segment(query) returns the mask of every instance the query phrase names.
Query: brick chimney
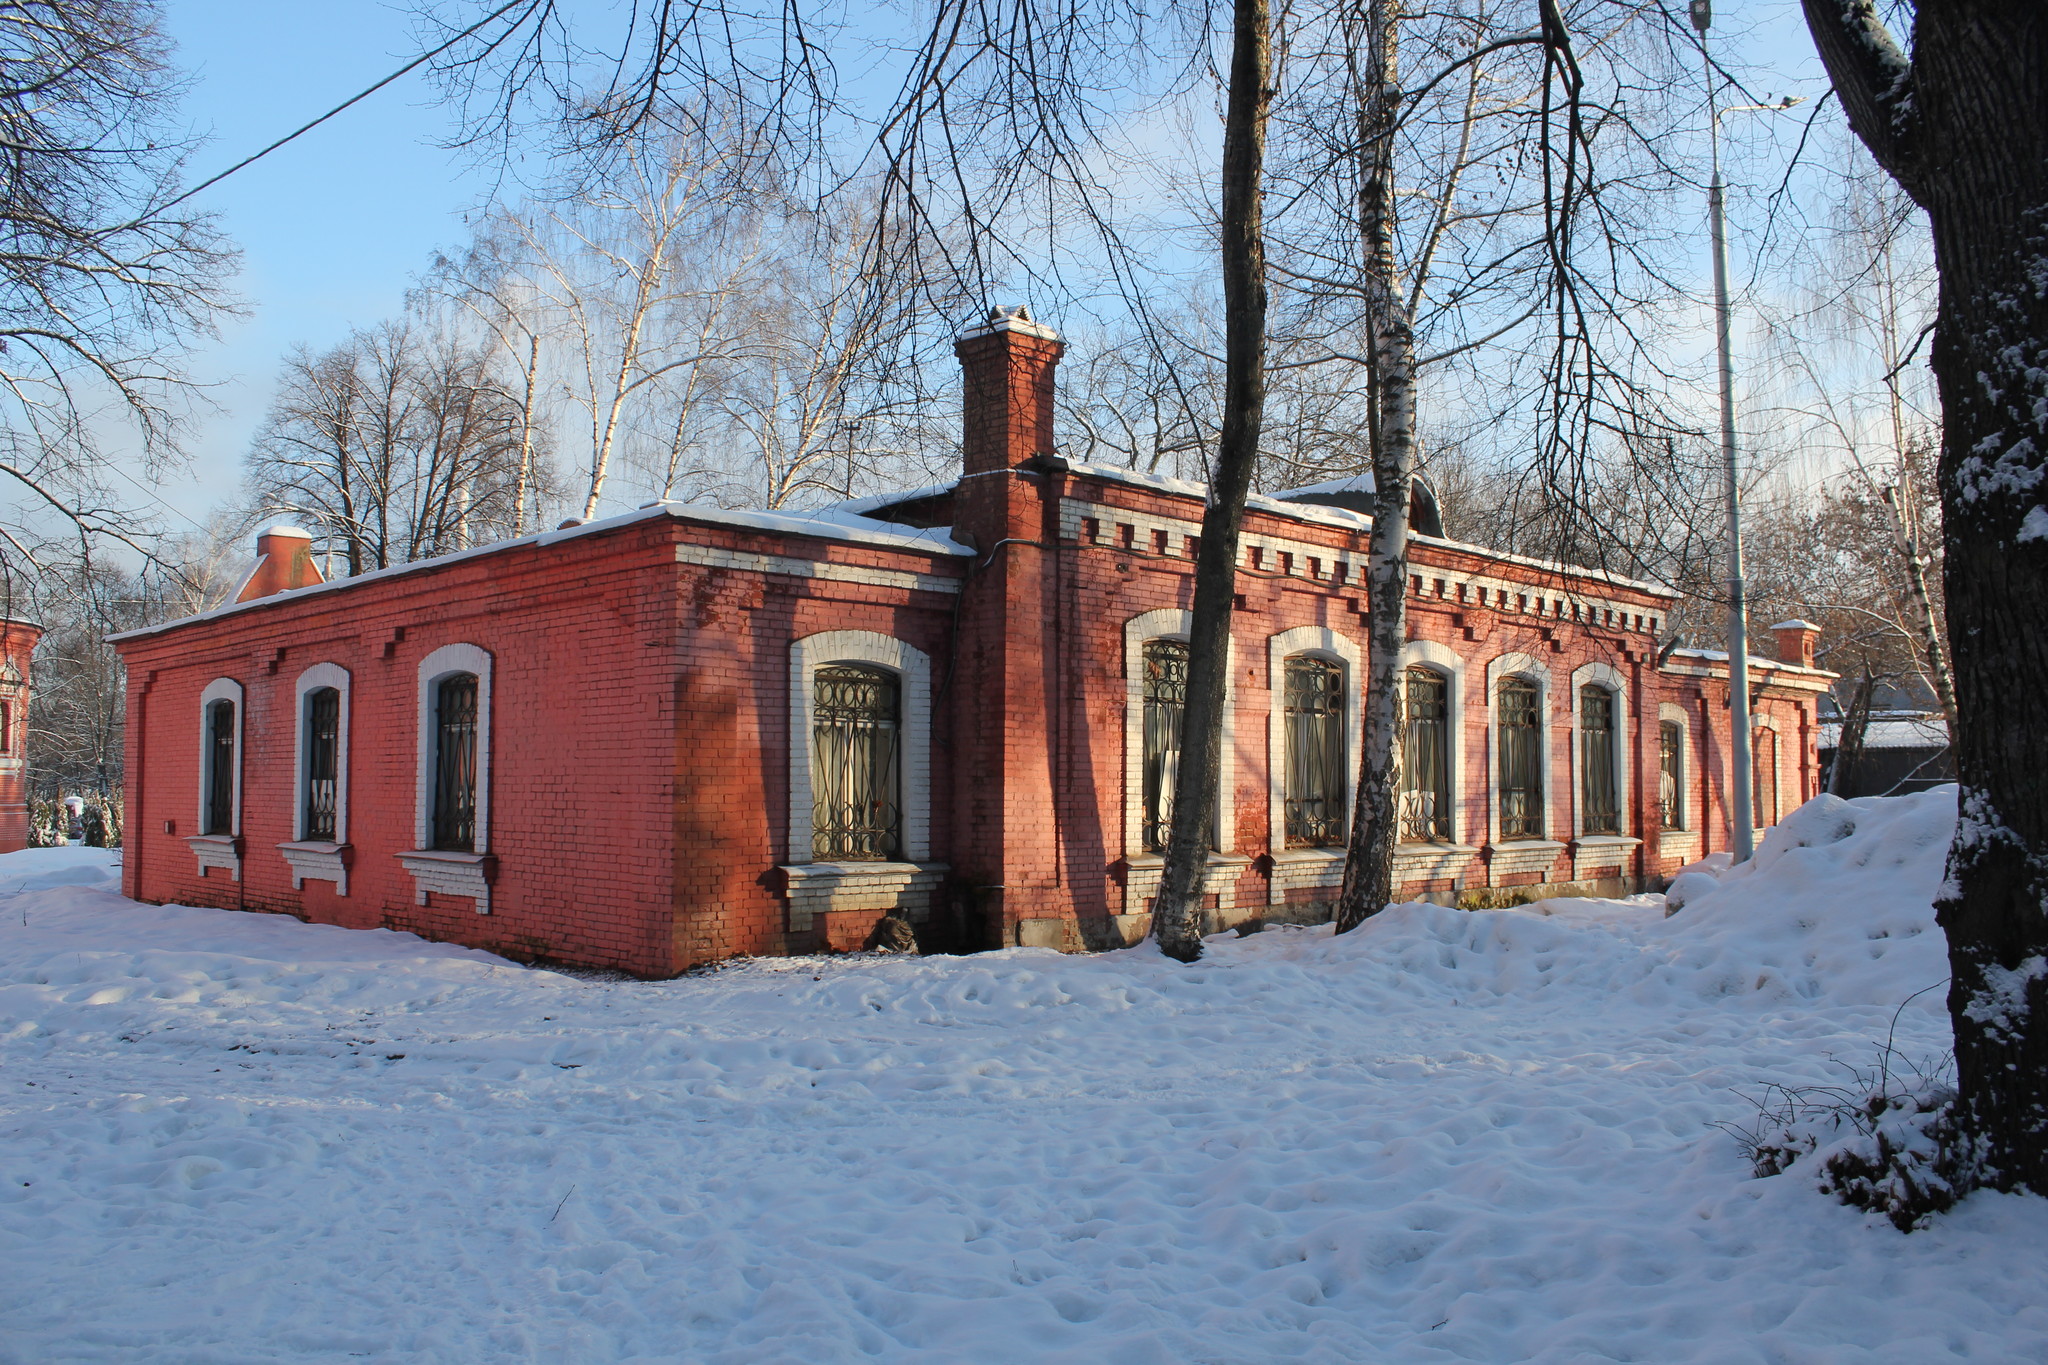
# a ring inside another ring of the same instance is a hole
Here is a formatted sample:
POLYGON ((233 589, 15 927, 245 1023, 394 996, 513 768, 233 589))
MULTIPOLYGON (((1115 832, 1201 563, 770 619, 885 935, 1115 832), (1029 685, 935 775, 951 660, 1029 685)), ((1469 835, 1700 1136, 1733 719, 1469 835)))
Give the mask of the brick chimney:
POLYGON ((1776 638, 1778 659, 1788 664, 1810 668, 1815 667, 1815 648, 1820 629, 1818 625, 1802 619, 1793 619, 1778 623, 1770 627, 1776 638))
POLYGON ((257 561, 234 598, 236 602, 244 602, 289 590, 322 583, 324 579, 313 562, 310 550, 311 533, 290 525, 276 525, 259 532, 256 541, 257 561))
POLYGON ((964 373, 964 473, 970 475, 1017 467, 1035 455, 1052 453, 1054 370, 1065 348, 1054 330, 1032 320, 1026 306, 993 307, 984 322, 963 332, 955 342, 964 373))

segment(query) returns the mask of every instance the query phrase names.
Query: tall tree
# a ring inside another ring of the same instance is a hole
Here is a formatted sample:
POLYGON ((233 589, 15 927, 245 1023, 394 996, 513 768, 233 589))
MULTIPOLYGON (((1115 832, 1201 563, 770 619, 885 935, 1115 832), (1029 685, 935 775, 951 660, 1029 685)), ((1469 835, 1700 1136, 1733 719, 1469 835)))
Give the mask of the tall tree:
POLYGON ((182 206, 177 188, 186 142, 172 124, 178 85, 156 5, 143 0, 14 0, 0 16, 0 485, 10 509, 0 516, 0 571, 36 561, 35 538, 54 521, 69 533, 137 540, 142 520, 107 490, 111 459, 99 443, 107 414, 118 414, 151 462, 175 453, 180 396, 190 384, 175 362, 193 338, 208 334, 226 299, 222 283, 233 257, 207 217, 182 206))
POLYGON ((1154 911, 1153 932, 1163 952, 1185 962, 1200 957, 1202 879, 1214 841, 1222 756, 1221 741, 1241 522, 1257 458, 1264 407, 1267 289, 1262 203, 1267 115, 1273 95, 1271 19, 1267 0, 1235 0, 1223 147, 1219 228, 1225 319, 1224 406, 1196 567, 1181 755, 1163 876, 1154 911))
POLYGON ((1937 914, 1948 938, 1959 1094, 1956 1117, 1987 1185, 2048 1191, 2048 780, 2048 630, 2048 504, 2048 143, 2048 10, 2035 0, 1943 0, 1914 8, 1911 56, 1902 50, 1870 0, 1802 0, 1807 23, 1854 132, 1928 216, 1940 281, 1931 362, 1944 411, 1940 484, 1945 548, 1943 576, 1955 680, 1961 815, 1937 914))

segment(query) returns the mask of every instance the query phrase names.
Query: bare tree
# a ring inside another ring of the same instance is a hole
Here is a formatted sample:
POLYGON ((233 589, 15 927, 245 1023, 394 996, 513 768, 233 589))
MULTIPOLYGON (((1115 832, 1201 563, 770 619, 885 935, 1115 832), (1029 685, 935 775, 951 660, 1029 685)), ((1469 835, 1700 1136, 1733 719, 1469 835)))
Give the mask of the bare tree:
POLYGON ((1915 9, 1911 56, 1901 50, 1870 0, 1803 0, 1807 23, 1855 134, 1929 217, 1940 284, 1931 359, 1944 412, 1940 472, 1947 616, 1953 644, 1961 816, 1937 913, 1949 940, 1950 994, 1960 1092, 1956 1120, 1980 1180, 1996 1188, 2048 1190, 2048 782, 2048 697, 2038 683, 2048 670, 2048 514, 2040 490, 2048 468, 2048 20, 2036 0, 1956 0, 1915 9))
POLYGON ((111 458, 98 442, 104 412, 118 413, 150 462, 173 456, 181 396, 190 386, 176 362, 193 338, 208 335, 226 300, 222 282, 233 258, 206 216, 181 208, 176 187, 187 144, 172 124, 177 85, 155 5, 142 0, 16 0, 0 16, 0 361, 0 481, 15 487, 14 511, 0 519, 0 562, 12 569, 36 563, 35 539, 54 520, 76 535, 138 541, 143 519, 107 489, 111 458))
POLYGON ((263 515, 287 515, 304 521, 315 537, 315 553, 342 555, 349 576, 451 551, 509 534, 520 517, 524 489, 546 465, 532 461, 524 407, 493 372, 489 345, 406 321, 356 333, 341 346, 319 356, 302 351, 287 360, 281 389, 248 457, 251 490, 263 515))

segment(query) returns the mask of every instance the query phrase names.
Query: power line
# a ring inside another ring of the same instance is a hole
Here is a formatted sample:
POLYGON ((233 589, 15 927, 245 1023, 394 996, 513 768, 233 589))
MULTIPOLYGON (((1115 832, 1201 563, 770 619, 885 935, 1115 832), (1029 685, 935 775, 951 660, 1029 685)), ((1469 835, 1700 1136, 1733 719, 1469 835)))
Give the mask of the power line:
MULTIPOLYGON (((435 48, 425 53, 359 93, 255 153, 166 202, 156 210, 161 213, 236 173, 360 102, 463 40, 515 8, 531 4, 534 0, 507 0, 509 1, 435 48)), ((504 39, 502 34, 491 46, 504 39)), ((507 33, 517 28, 516 23, 507 33)))

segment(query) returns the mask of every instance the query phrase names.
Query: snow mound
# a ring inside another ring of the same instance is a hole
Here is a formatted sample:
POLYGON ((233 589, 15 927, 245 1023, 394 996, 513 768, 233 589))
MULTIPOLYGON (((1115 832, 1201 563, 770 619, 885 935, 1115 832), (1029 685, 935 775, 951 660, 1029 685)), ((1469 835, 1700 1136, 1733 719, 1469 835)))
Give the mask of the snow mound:
MULTIPOLYGON (((1810 997, 1823 995, 1836 1004, 1899 1004, 1916 993, 1941 984, 1947 976, 1946 946, 1935 922, 1932 904, 1941 885, 1956 818, 1956 787, 1948 785, 1911 795, 1846 800, 1825 794, 1808 802, 1767 833, 1750 862, 1724 870, 1688 872, 1673 883, 1667 933, 1686 959, 1705 971, 1723 970, 1731 981, 1750 975, 1762 986, 1766 978, 1810 997)), ((1913 1007, 1939 1013, 1945 1006, 1939 991, 1927 991, 1913 1007)))

